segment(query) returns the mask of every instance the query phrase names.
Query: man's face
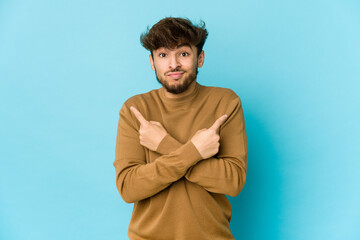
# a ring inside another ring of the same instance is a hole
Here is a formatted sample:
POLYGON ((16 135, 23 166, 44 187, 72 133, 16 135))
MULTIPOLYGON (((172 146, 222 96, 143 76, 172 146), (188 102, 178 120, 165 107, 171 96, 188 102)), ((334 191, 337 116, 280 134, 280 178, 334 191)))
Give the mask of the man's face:
POLYGON ((197 53, 197 49, 195 46, 187 44, 182 44, 174 49, 160 48, 153 51, 153 58, 150 54, 150 61, 152 69, 155 71, 157 79, 168 92, 175 94, 181 93, 187 90, 191 83, 196 80, 197 72, 198 67, 202 67, 204 60, 204 50, 200 54, 198 58, 197 53))

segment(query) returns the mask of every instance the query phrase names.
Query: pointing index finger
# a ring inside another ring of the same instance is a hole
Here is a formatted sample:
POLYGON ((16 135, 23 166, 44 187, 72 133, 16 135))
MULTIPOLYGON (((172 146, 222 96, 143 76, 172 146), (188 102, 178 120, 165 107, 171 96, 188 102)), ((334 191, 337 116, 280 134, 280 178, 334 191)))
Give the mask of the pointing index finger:
POLYGON ((217 119, 214 123, 210 128, 211 129, 216 131, 226 119, 227 117, 226 113, 225 115, 224 115, 217 119))
POLYGON ((131 106, 130 109, 134 114, 135 116, 139 121, 141 125, 147 125, 148 123, 148 122, 142 115, 135 107, 131 106))

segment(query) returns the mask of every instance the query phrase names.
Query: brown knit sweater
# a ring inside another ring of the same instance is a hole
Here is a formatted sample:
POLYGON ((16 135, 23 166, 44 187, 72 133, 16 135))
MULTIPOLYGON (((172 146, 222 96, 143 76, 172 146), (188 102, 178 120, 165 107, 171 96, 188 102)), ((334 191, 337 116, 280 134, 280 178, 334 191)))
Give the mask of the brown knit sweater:
POLYGON ((135 204, 128 231, 128 235, 131 240, 221 240, 234 239, 230 230, 229 223, 232 215, 230 203, 225 195, 234 196, 238 195, 245 184, 247 163, 247 143, 243 111, 239 97, 230 89, 214 87, 206 87, 197 83, 194 92, 190 95, 179 98, 166 98, 162 88, 132 97, 126 101, 120 111, 116 144, 116 154, 114 164, 116 171, 116 185, 124 201, 135 204), (220 148, 218 154, 208 159, 202 160, 201 156, 190 140, 197 131, 204 128, 209 128, 223 114, 229 115, 219 129, 220 141, 220 148), (140 125, 137 119, 130 110, 131 105, 136 107, 148 121, 160 121, 168 133, 156 151, 152 151, 140 145, 138 132, 140 125))

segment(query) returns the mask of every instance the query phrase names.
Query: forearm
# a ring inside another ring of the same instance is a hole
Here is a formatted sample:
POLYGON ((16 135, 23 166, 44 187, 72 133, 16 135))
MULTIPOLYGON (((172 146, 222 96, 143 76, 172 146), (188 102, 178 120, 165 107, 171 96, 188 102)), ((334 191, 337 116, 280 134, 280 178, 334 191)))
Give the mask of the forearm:
POLYGON ((217 158, 213 157, 202 161, 198 163, 187 171, 185 177, 188 181, 192 182, 201 186, 209 192, 225 194, 231 196, 235 196, 239 194, 244 186, 246 179, 246 166, 244 162, 238 159, 226 158, 217 158))
POLYGON ((190 142, 185 144, 177 150, 167 155, 164 155, 158 158, 153 162, 145 164, 138 160, 124 159, 119 158, 114 163, 116 171, 116 184, 119 192, 123 199, 129 203, 138 201, 153 196, 167 187, 173 182, 184 176, 189 168, 190 167, 198 162, 201 158, 193 144, 190 142))
MULTIPOLYGON (((201 186, 207 190, 211 192, 225 194, 231 196, 235 196, 239 194, 243 187, 245 183, 246 177, 246 165, 244 161, 239 157, 239 159, 231 158, 218 158, 212 157, 199 162, 195 165, 189 168, 185 176, 188 181, 195 183, 201 186)), ((160 144, 157 152, 164 154, 168 154, 184 145, 168 134, 163 140, 160 144)))
POLYGON ((166 155, 177 150, 184 145, 168 133, 160 143, 157 149, 156 148, 156 152, 162 155, 166 155))

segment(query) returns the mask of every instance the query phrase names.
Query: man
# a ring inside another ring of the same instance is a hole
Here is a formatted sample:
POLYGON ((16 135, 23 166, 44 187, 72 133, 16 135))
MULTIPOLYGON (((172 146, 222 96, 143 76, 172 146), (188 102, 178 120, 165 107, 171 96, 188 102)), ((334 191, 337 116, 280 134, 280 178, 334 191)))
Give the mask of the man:
POLYGON ((231 215, 231 205, 225 195, 234 196, 238 195, 245 184, 247 164, 247 144, 243 112, 239 97, 231 89, 201 86, 196 80, 198 69, 204 64, 204 53, 202 49, 208 34, 204 24, 195 27, 188 19, 177 18, 164 18, 141 36, 141 41, 144 47, 150 51, 150 64, 163 88, 134 96, 127 100, 121 108, 116 143, 116 154, 114 164, 116 171, 116 183, 118 190, 125 202, 134 203, 134 208, 127 235, 132 240, 150 239, 155 240, 199 240, 234 239, 229 226, 231 215))

